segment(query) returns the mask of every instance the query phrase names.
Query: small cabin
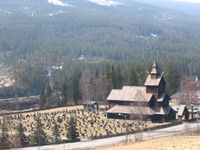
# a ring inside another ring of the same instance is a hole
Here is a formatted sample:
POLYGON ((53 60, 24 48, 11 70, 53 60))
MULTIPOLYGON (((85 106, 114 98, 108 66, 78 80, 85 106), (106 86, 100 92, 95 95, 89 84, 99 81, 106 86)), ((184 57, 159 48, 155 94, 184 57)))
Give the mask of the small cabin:
POLYGON ((172 110, 173 108, 176 113, 176 118, 179 120, 185 120, 185 121, 189 120, 189 115, 190 115, 189 111, 186 106, 187 105, 179 105, 175 106, 172 106, 172 110))

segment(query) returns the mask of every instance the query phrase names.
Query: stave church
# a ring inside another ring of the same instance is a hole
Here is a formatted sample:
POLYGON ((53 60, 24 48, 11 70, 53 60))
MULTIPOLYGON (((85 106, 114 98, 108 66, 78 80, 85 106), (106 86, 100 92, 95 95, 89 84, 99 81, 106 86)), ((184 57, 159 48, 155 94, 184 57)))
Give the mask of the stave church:
POLYGON ((176 113, 169 105, 170 98, 168 94, 166 92, 166 82, 162 74, 159 72, 158 67, 156 62, 154 62, 152 68, 151 72, 148 75, 144 84, 144 86, 123 86, 122 89, 114 89, 112 90, 107 98, 109 108, 107 111, 107 117, 110 118, 116 118, 121 119, 119 118, 132 119, 149 120, 153 122, 160 122, 167 121, 175 119, 176 113))

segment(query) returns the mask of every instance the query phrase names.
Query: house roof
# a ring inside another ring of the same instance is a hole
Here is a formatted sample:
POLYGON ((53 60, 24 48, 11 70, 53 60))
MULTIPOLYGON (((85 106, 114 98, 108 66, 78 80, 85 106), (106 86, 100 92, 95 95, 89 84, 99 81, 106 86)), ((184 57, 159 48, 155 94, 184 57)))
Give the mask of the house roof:
POLYGON ((146 86, 158 86, 163 78, 163 77, 164 76, 160 75, 156 78, 155 79, 151 78, 151 77, 150 73, 147 77, 147 78, 144 84, 146 86))
POLYGON ((172 106, 172 108, 176 111, 178 116, 183 116, 184 114, 185 109, 187 109, 186 105, 180 105, 176 106, 172 106))
POLYGON ((113 89, 110 93, 107 99, 107 100, 122 101, 147 101, 147 102, 152 98, 153 94, 147 94, 146 91, 146 87, 140 86, 123 86, 123 88, 121 89, 113 89))
POLYGON ((180 99, 181 98, 181 94, 182 93, 178 92, 174 94, 170 97, 173 99, 180 99))
POLYGON ((162 115, 169 114, 171 108, 169 107, 161 107, 153 108, 147 107, 131 106, 130 106, 117 105, 113 107, 106 112, 109 113, 113 113, 118 114, 116 113, 121 114, 119 113, 126 114, 136 114, 149 115, 153 115, 157 114, 158 115, 162 115))

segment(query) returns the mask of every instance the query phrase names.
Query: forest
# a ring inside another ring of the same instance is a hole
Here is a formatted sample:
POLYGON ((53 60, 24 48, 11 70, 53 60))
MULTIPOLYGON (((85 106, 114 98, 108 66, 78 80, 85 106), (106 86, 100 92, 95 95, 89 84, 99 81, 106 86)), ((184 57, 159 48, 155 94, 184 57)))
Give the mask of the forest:
POLYGON ((11 1, 0 1, 0 63, 12 67, 15 81, 14 85, 10 87, 4 87, 0 89, 0 98, 5 98, 36 95, 40 95, 40 107, 45 107, 77 103, 80 103, 87 99, 98 101, 103 101, 112 88, 119 88, 123 85, 142 85, 153 61, 156 60, 167 79, 168 92, 172 94, 179 90, 179 82, 184 75, 195 75, 200 76, 200 45, 199 41, 200 33, 200 21, 199 17, 191 13, 133 1, 128 2, 129 7, 125 5, 107 8, 98 6, 81 1, 73 1, 74 7, 60 7, 48 4, 45 0, 40 2, 31 0, 11 1), (88 89, 90 94, 86 94, 88 89))

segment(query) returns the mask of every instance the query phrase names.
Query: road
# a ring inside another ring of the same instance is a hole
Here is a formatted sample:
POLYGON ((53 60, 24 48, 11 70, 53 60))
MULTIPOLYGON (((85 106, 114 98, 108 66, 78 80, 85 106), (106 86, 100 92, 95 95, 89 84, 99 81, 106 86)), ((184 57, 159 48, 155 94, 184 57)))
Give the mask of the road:
MULTIPOLYGON (((37 147, 33 147, 14 149, 17 150, 68 150, 81 149, 85 149, 99 147, 107 146, 120 143, 125 141, 127 137, 132 141, 134 141, 136 140, 136 136, 138 136, 138 134, 130 134, 132 135, 126 136, 127 135, 114 137, 109 138, 99 139, 83 142, 70 143, 54 145, 50 145, 37 147)), ((139 134, 142 138, 143 140, 147 140, 155 138, 170 136, 186 132, 188 130, 195 130, 199 127, 198 126, 197 122, 193 122, 189 123, 185 122, 182 124, 176 125, 174 126, 156 130, 143 132, 142 134, 139 134)))

